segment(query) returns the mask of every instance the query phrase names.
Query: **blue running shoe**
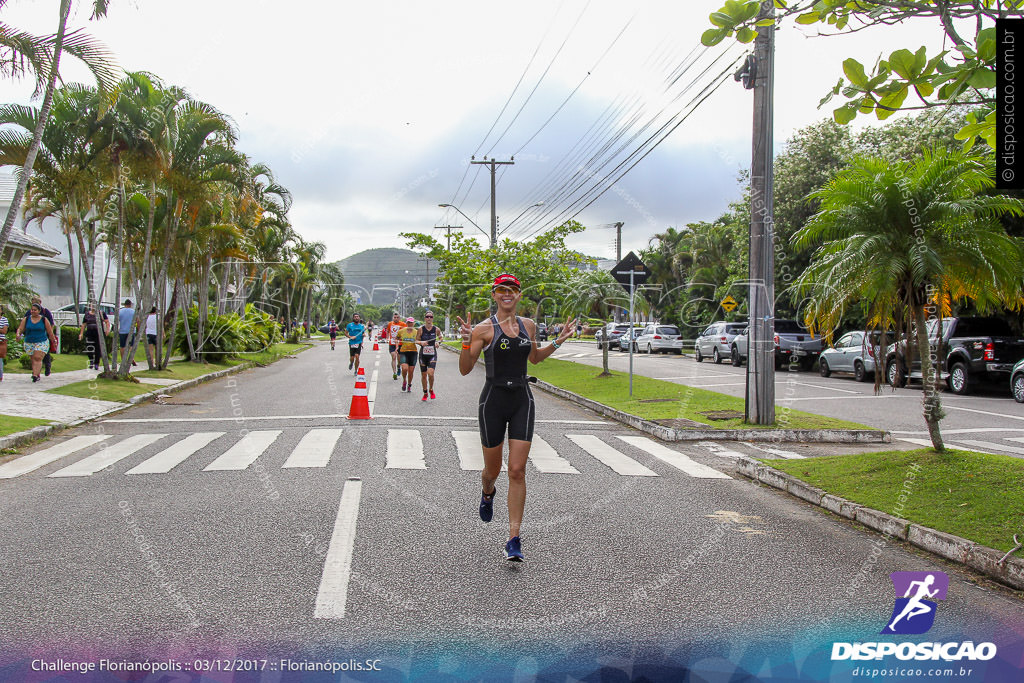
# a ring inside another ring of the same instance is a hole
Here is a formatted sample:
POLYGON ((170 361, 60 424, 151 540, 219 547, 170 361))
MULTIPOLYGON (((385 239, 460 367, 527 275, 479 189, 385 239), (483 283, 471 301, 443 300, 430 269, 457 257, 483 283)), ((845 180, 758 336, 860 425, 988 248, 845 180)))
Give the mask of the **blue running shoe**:
POLYGON ((520 538, 517 536, 512 538, 506 543, 505 550, 505 556, 506 560, 516 562, 521 562, 525 560, 521 550, 520 543, 520 538))
POLYGON ((490 495, 482 494, 479 509, 479 514, 482 521, 486 522, 490 522, 493 516, 493 505, 494 497, 496 494, 496 489, 490 495))

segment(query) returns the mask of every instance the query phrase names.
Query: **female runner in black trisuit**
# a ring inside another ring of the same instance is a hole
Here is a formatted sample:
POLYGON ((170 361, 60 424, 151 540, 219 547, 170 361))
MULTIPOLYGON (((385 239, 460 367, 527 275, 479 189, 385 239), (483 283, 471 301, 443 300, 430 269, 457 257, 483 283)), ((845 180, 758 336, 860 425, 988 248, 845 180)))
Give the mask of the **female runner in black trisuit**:
POLYGON ((509 538, 505 548, 505 558, 512 561, 523 561, 519 536, 526 498, 525 469, 532 441, 535 414, 533 397, 527 382, 527 361, 537 364, 552 354, 564 341, 575 327, 575 320, 567 321, 560 336, 551 344, 540 348, 536 342, 536 326, 533 320, 516 316, 516 308, 521 296, 520 281, 512 275, 502 274, 496 278, 492 287, 492 297, 497 306, 497 314, 474 328, 469 319, 458 318, 463 341, 460 359, 460 373, 466 375, 471 372, 480 353, 484 351, 487 377, 480 399, 478 409, 479 426, 483 449, 482 494, 479 511, 482 520, 489 523, 493 514, 493 500, 496 493, 495 482, 501 470, 503 445, 507 428, 509 449, 508 464, 509 490, 508 494, 509 538))

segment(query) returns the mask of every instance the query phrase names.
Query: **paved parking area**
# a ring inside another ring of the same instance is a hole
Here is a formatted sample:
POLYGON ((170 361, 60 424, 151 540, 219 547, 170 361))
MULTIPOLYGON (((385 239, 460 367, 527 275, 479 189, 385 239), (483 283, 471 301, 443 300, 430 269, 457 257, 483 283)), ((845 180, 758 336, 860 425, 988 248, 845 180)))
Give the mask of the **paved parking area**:
MULTIPOLYGON (((922 414, 921 385, 913 384, 901 390, 885 386, 875 395, 872 381, 856 382, 851 375, 834 374, 826 379, 816 372, 780 371, 776 375, 776 404, 804 411, 852 421, 888 430, 906 447, 929 444, 922 414)), ((941 425, 947 446, 1024 457, 1024 405, 1014 402, 1008 387, 978 387, 971 395, 960 396, 944 391, 941 402, 947 414, 941 425)), ((709 360, 697 364, 691 355, 651 355, 634 353, 634 372, 641 375, 742 397, 746 386, 746 366, 736 368, 725 362, 717 365, 709 360)), ((571 342, 557 353, 556 358, 601 367, 602 355, 595 342, 571 342)), ((628 371, 629 354, 613 350, 609 352, 609 365, 613 370, 628 371)))

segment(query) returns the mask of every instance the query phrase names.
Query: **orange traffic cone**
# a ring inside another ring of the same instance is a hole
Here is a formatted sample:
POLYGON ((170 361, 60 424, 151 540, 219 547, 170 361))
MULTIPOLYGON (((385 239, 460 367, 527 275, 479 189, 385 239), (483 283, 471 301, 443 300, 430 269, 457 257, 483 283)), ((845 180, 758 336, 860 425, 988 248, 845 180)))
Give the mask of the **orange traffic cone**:
POLYGON ((379 351, 379 346, 376 340, 375 339, 373 346, 373 351, 379 351))
POLYGON ((351 401, 348 419, 353 420, 363 420, 372 419, 369 409, 368 395, 364 371, 363 368, 359 368, 354 391, 351 401))

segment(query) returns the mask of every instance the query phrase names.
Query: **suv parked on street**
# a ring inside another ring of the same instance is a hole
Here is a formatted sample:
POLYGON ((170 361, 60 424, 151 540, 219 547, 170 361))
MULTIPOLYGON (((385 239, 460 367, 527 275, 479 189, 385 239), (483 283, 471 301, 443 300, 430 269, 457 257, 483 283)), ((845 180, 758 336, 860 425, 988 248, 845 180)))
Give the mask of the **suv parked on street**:
MULTIPOLYGON (((69 304, 53 310, 51 312, 54 318, 54 323, 58 326, 74 326, 80 323, 80 316, 85 314, 88 310, 88 304, 84 302, 77 304, 78 316, 76 316, 76 304, 69 304)), ((114 306, 112 303, 104 302, 98 306, 106 316, 109 322, 113 320, 114 306)))
MULTIPOLYGON (((1014 334, 1006 320, 996 317, 954 317, 942 319, 942 340, 939 339, 938 319, 928 320, 926 329, 931 352, 939 361, 939 369, 953 394, 967 394, 975 383, 985 381, 1005 384, 1010 378, 1016 362, 1024 358, 1024 338, 1014 334)), ((922 380, 920 360, 915 357, 911 366, 907 368, 905 340, 888 347, 886 359, 886 378, 891 385, 904 387, 909 379, 922 380)))
POLYGON ((702 362, 705 357, 711 357, 717 365, 725 359, 730 357, 732 342, 737 335, 745 330, 747 326, 747 322, 729 322, 719 321, 708 326, 695 341, 695 362, 702 362))
MULTIPOLYGON (((801 368, 805 370, 809 369, 823 349, 823 341, 821 337, 814 337, 795 320, 775 319, 774 354, 777 369, 798 359, 801 368)), ((748 354, 748 337, 749 327, 735 337, 731 345, 730 356, 734 366, 740 366, 748 354)))
POLYGON ((609 349, 617 346, 618 338, 629 329, 629 323, 616 323, 612 322, 595 332, 595 338, 598 348, 602 348, 606 334, 608 337, 609 349))
MULTIPOLYGON (((610 342, 613 348, 617 345, 619 351, 628 352, 630 344, 636 340, 643 332, 645 328, 644 326, 635 326, 631 329, 628 329, 616 339, 610 342)), ((638 352, 638 348, 634 345, 634 352, 638 352)))
POLYGON ((634 351, 645 351, 649 354, 661 351, 667 352, 671 351, 682 355, 682 338, 679 330, 675 325, 649 324, 635 340, 634 351))

